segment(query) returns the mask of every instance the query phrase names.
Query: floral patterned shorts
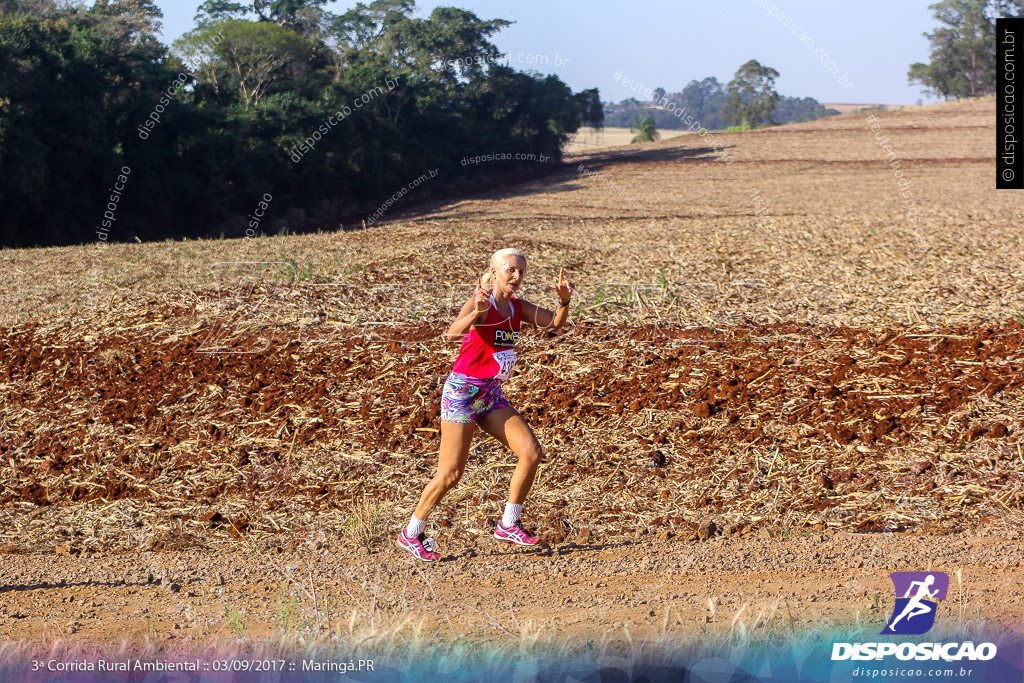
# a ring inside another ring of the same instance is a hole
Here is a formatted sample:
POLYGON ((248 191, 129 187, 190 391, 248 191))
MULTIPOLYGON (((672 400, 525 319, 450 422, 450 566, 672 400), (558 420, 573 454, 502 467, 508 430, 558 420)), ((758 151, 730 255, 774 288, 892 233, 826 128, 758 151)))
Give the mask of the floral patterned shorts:
POLYGON ((467 376, 461 373, 451 372, 446 380, 442 390, 441 405, 441 420, 462 423, 475 423, 481 417, 494 410, 512 405, 504 398, 501 388, 501 381, 492 379, 481 379, 467 376))

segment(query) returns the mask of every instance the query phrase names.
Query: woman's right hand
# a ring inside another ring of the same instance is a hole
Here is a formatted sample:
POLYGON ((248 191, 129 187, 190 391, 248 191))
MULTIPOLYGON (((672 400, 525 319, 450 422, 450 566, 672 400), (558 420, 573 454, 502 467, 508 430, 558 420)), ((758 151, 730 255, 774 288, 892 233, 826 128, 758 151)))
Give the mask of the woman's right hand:
POLYGON ((482 287, 482 283, 479 278, 477 286, 474 296, 474 312, 478 314, 486 312, 488 310, 490 303, 490 293, 482 287))

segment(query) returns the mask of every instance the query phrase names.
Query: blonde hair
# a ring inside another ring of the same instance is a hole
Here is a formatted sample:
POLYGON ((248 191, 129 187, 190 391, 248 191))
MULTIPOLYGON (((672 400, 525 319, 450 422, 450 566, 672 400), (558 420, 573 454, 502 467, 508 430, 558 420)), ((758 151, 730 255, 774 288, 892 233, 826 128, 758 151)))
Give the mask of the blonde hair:
POLYGON ((527 257, 523 252, 515 248, 505 248, 497 251, 491 256, 489 266, 480 279, 482 284, 488 284, 492 281, 491 269, 499 267, 511 256, 520 258, 527 263, 527 257))

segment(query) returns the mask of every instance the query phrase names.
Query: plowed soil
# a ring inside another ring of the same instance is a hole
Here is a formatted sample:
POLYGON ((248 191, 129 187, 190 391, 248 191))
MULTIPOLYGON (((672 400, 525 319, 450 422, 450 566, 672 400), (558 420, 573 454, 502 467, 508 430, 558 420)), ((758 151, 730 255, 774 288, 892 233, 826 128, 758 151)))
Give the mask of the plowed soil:
POLYGON ((327 235, 205 242, 6 252, 0 356, 0 637, 33 642, 147 640, 162 648, 203 642, 212 635, 261 636, 357 623, 393 635, 415 623, 438 635, 575 637, 627 627, 635 633, 728 632, 727 623, 815 625, 884 619, 890 570, 961 571, 958 598, 943 618, 1010 624, 1021 616, 1024 383, 1024 227, 1007 194, 993 195, 992 99, 883 113, 879 118, 899 146, 923 218, 910 223, 891 172, 861 114, 723 137, 738 162, 725 166, 695 136, 580 156, 540 180, 488 195, 392 215, 393 225, 327 235), (445 556, 437 566, 417 567, 390 543, 437 464, 440 388, 458 347, 439 340, 491 250, 517 245, 531 257, 527 297, 544 305, 546 284, 563 265, 580 286, 568 329, 523 334, 516 374, 504 390, 544 443, 546 458, 524 517, 546 542, 539 550, 498 549, 488 540, 516 460, 495 441, 478 433, 464 480, 434 513, 430 527, 445 556), (770 214, 756 214, 751 189, 759 189, 770 214))

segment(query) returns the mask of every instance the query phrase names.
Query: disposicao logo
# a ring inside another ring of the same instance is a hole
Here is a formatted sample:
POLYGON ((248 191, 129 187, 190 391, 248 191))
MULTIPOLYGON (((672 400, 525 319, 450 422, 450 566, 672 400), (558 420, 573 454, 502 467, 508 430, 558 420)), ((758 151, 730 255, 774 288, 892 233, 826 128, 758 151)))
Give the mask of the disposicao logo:
MULTIPOLYGON (((897 596, 892 615, 880 635, 920 635, 930 630, 934 624, 938 602, 946 599, 949 586, 949 576, 941 572, 895 572, 890 574, 897 596)), ((881 660, 888 656, 895 656, 898 660, 988 661, 997 655, 997 646, 992 643, 981 643, 977 645, 970 641, 942 643, 927 642, 915 643, 908 642, 862 643, 833 643, 831 660, 881 660)))
POLYGON ((942 572, 895 572, 890 574, 897 596, 892 616, 880 635, 918 635, 926 633, 934 624, 938 601, 946 600, 949 584, 949 576, 942 572))

